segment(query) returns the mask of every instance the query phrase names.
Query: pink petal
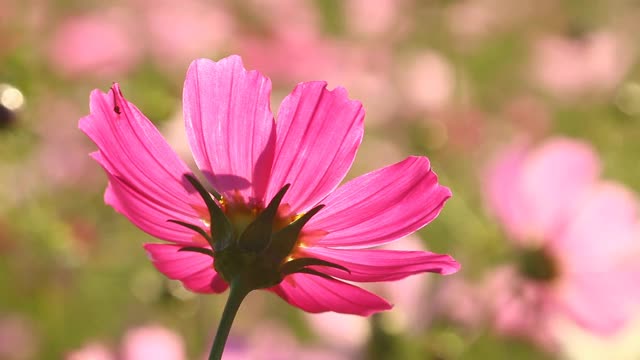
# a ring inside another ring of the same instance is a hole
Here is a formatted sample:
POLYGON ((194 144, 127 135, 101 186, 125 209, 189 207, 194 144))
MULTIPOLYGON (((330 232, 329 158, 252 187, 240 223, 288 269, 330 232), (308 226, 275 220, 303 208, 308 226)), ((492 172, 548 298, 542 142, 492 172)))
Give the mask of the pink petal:
POLYGON ((566 222, 566 215, 571 213, 575 209, 582 194, 598 178, 600 171, 600 163, 594 151, 588 144, 564 138, 558 138, 549 141, 529 154, 528 158, 522 169, 520 184, 520 190, 527 207, 521 209, 529 219, 529 236, 537 238, 547 238, 566 222))
POLYGON ((193 232, 175 224, 167 224, 166 220, 173 219, 189 222, 198 221, 199 217, 194 207, 204 207, 204 203, 190 185, 183 182, 183 174, 192 172, 169 146, 155 127, 135 106, 124 99, 116 83, 107 95, 97 90, 92 92, 90 103, 91 113, 80 120, 79 127, 98 145, 99 151, 91 155, 104 167, 112 183, 105 194, 106 201, 146 232, 169 241, 192 243, 193 232))
POLYGON ((144 247, 157 270, 169 278, 175 280, 180 280, 186 288, 192 291, 200 293, 220 293, 226 290, 228 285, 216 271, 213 266, 213 258, 204 254, 188 251, 178 251, 182 246, 169 244, 160 244, 146 243, 144 247))
POLYGON ((433 272, 445 275, 452 274, 459 270, 460 266, 454 259, 447 255, 443 255, 422 251, 369 250, 349 249, 332 249, 320 247, 310 247, 301 250, 301 257, 313 257, 329 261, 343 266, 350 270, 350 273, 330 267, 317 267, 316 270, 350 281, 365 282, 391 281, 401 279, 414 274, 425 272, 433 272))
POLYGON ((635 283, 619 280, 615 274, 588 274, 583 276, 574 276, 563 283, 562 288, 557 290, 555 296, 559 306, 565 312, 577 323, 586 329, 599 334, 608 335, 620 330, 632 317, 634 308, 637 309, 637 302, 633 303, 629 297, 628 290, 638 285, 638 277, 635 283))
POLYGON ((183 360, 187 358, 184 340, 177 334, 171 330, 157 325, 150 325, 131 329, 127 331, 122 341, 121 360, 140 360, 144 359, 165 360, 183 360))
POLYGON ((277 123, 277 142, 274 163, 266 199, 270 199, 286 184, 290 182, 291 186, 282 203, 288 203, 294 212, 303 212, 315 205, 340 183, 352 165, 357 149, 361 142, 363 134, 364 110, 359 102, 350 100, 345 89, 337 88, 332 91, 326 90, 326 82, 308 82, 299 84, 280 106, 277 123))
MULTIPOLYGON (((159 203, 145 194, 132 188, 121 178, 111 174, 107 171, 109 183, 105 192, 104 199, 106 203, 128 218, 133 223, 141 229, 155 237, 179 244, 186 245, 201 246, 207 244, 206 240, 193 231, 186 228, 167 221, 167 219, 180 219, 184 217, 165 204, 159 203)), ((101 157, 101 153, 97 152, 91 155, 100 163, 104 165, 105 161, 101 157)), ((198 225, 198 223, 191 220, 193 224, 198 225)))
POLYGON ((329 311, 366 316, 382 311, 391 309, 392 305, 378 296, 365 290, 338 280, 330 280, 317 276, 297 273, 288 276, 278 285, 270 289, 291 304, 308 312, 317 313, 329 311))
POLYGON ((541 146, 529 152, 523 144, 515 144, 509 147, 489 166, 486 176, 485 191, 490 209, 501 220, 512 240, 523 242, 539 241, 550 238, 566 220, 566 215, 571 213, 581 195, 596 179, 599 174, 600 166, 596 154, 587 144, 564 138, 557 138, 548 141, 541 146))
POLYGON ((400 238, 418 230, 437 217, 446 201, 451 195, 450 190, 438 184, 436 175, 431 170, 428 159, 424 157, 409 157, 403 161, 361 176, 348 182, 340 187, 320 202, 327 205, 305 225, 305 233, 309 236, 304 241, 305 245, 350 248, 364 248, 384 244, 400 238), (321 239, 311 239, 311 234, 325 234, 321 239))
POLYGON ((529 241, 528 226, 529 220, 525 211, 523 210, 526 205, 519 190, 519 181, 524 163, 526 159, 527 151, 525 144, 516 143, 511 145, 504 149, 490 164, 487 168, 484 175, 483 191, 490 211, 501 221, 507 232, 513 240, 525 241, 529 241))
POLYGON ((620 271, 628 272, 631 267, 636 267, 637 260, 640 255, 640 246, 638 242, 640 226, 640 220, 638 216, 638 201, 634 194, 621 185, 603 182, 590 188, 584 195, 583 199, 561 234, 555 237, 549 245, 557 256, 562 262, 566 271, 582 274, 588 273, 597 275, 606 272, 613 276, 620 271))
POLYGON ((186 129, 191 149, 198 167, 203 171, 215 189, 233 201, 239 195, 246 201, 263 199, 273 160, 273 154, 275 143, 275 130, 273 116, 270 110, 271 81, 256 71, 248 71, 244 69, 241 58, 236 55, 215 62, 205 59, 195 60, 189 68, 184 87, 183 100, 186 129))

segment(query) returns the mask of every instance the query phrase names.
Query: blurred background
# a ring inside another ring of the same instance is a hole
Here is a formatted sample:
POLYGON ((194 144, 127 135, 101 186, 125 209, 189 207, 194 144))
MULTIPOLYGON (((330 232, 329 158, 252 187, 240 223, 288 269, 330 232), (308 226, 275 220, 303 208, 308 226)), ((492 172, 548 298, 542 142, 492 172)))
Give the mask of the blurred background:
POLYGON ((105 91, 117 80, 125 93, 159 128, 184 159, 191 160, 182 122, 181 97, 184 75, 191 60, 240 54, 248 68, 258 70, 273 80, 272 110, 276 113, 280 101, 299 81, 322 80, 347 88, 351 97, 362 102, 367 113, 365 138, 349 178, 416 154, 429 156, 441 182, 455 193, 438 219, 414 236, 399 241, 398 249, 424 249, 452 254, 464 268, 452 276, 420 275, 390 284, 373 284, 370 288, 397 304, 393 311, 368 318, 332 314, 308 315, 266 292, 255 292, 245 301, 232 331, 227 359, 640 359, 640 270, 638 199, 640 188, 640 42, 640 2, 629 0, 344 0, 128 0, 0 0, 0 359, 204 359, 227 296, 203 296, 190 293, 155 270, 140 245, 153 240, 103 203, 106 175, 87 155, 95 148, 77 128, 78 119, 88 113, 89 92, 96 87, 105 91))

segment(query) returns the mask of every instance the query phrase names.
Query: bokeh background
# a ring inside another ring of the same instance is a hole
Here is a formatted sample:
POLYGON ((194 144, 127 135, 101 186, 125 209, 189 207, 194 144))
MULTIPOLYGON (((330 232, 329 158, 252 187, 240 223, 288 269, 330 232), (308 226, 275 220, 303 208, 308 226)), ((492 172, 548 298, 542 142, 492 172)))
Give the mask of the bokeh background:
MULTIPOLYGON (((633 311, 640 277, 633 277, 616 291, 594 287, 592 292, 630 300, 629 311, 606 333, 561 312, 530 304, 513 308, 526 291, 516 292, 532 281, 549 294, 555 290, 518 266, 523 236, 512 229, 508 213, 527 213, 517 206, 504 213, 500 189, 527 176, 513 171, 495 172, 496 164, 516 148, 521 164, 548 157, 554 165, 533 176, 532 194, 556 216, 554 197, 544 197, 548 190, 579 187, 581 170, 567 171, 558 189, 553 180, 586 151, 586 161, 598 170, 595 182, 608 182, 624 193, 625 212, 615 206, 600 208, 593 220, 580 223, 587 250, 595 243, 624 244, 625 266, 609 266, 599 275, 616 280, 621 273, 632 274, 633 263, 640 263, 637 204, 640 181, 640 21, 640 2, 629 0, 344 0, 115 0, 0 0, 0 359, 202 359, 208 349, 226 296, 199 296, 157 273, 140 245, 153 240, 102 202, 107 177, 87 155, 95 148, 77 128, 78 119, 88 113, 88 95, 94 87, 105 91, 117 80, 125 93, 160 129, 177 151, 192 163, 182 125, 181 96, 184 75, 191 60, 200 57, 216 59, 239 53, 247 66, 273 79, 272 109, 276 112, 280 101, 299 81, 322 80, 347 88, 351 97, 363 102, 366 112, 366 134, 350 177, 399 161, 410 154, 428 155, 441 181, 455 193, 438 219, 411 238, 402 240, 398 248, 419 248, 452 254, 464 268, 452 276, 421 275, 372 288, 396 304, 395 310, 366 319, 332 314, 308 315, 266 292, 253 292, 245 302, 232 330, 228 359, 640 359, 640 312, 633 311), (521 327, 505 324, 506 309, 530 320, 521 327), (519 276, 503 275, 510 266, 519 276)), ((572 251, 552 253, 553 261, 581 261, 581 253, 572 251)), ((561 211, 563 220, 579 216, 579 207, 561 211)), ((618 264, 618 254, 606 253, 600 261, 618 264)), ((618 303, 604 301, 602 318, 618 303)))

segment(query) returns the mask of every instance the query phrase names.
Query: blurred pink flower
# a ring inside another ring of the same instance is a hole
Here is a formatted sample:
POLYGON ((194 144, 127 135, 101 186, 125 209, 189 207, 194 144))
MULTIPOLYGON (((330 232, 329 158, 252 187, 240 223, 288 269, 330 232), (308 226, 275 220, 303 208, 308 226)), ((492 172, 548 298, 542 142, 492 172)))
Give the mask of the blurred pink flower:
POLYGON ((465 41, 458 41, 457 44, 470 47, 477 47, 480 43, 478 40, 497 34, 522 23, 522 21, 533 15, 538 11, 547 8, 546 4, 539 2, 534 3, 527 0, 464 0, 452 3, 447 9, 446 19, 453 34, 465 41))
POLYGON ((475 330, 479 328, 485 320, 487 310, 486 297, 493 295, 475 283, 467 280, 459 276, 446 280, 438 290, 435 301, 436 310, 435 312, 442 315, 458 324, 462 325, 468 330, 475 330))
POLYGON ((118 352, 119 356, 105 345, 99 343, 93 342, 86 345, 80 349, 70 352, 64 359, 69 360, 145 360, 149 359, 160 360, 182 360, 187 358, 185 347, 182 338, 169 329, 156 325, 149 325, 131 329, 125 335, 122 341, 121 348, 118 352))
POLYGON ((316 4, 311 0, 247 0, 248 9, 261 23, 261 27, 266 28, 268 32, 273 32, 283 34, 313 34, 318 35, 322 33, 322 20, 316 4))
POLYGON ((406 2, 401 0, 348 0, 343 2, 345 7, 345 19, 350 32, 359 35, 367 36, 379 41, 381 37, 388 36, 399 29, 406 21, 401 22, 399 18, 406 2))
POLYGON ((599 179, 601 165, 593 149, 588 144, 564 138, 555 138, 533 149, 523 145, 515 145, 503 152, 490 166, 486 176, 485 192, 490 209, 501 223, 519 251, 519 263, 517 268, 507 267, 495 272, 488 281, 498 328, 512 334, 530 336, 544 343, 554 336, 554 322, 561 318, 571 320, 586 329, 599 334, 609 334, 621 328, 629 318, 632 310, 640 304, 640 264, 637 260, 640 254, 638 204, 637 197, 621 185, 599 179))
POLYGON ((182 360, 187 358, 184 344, 182 338, 174 332, 164 327, 153 325, 132 329, 127 332, 122 342, 121 350, 122 360, 141 360, 145 359, 164 360, 182 360))
POLYGON ((237 341, 240 339, 231 339, 224 352, 223 359, 228 360, 243 360, 247 359, 256 360, 296 360, 300 359, 309 360, 345 360, 354 358, 338 351, 321 349, 314 346, 300 344, 285 327, 272 323, 264 323, 255 328, 247 338, 243 342, 237 341))
POLYGON ((338 45, 321 37, 313 32, 297 31, 287 31, 276 33, 268 37, 262 36, 246 36, 239 41, 237 46, 249 65, 262 69, 281 81, 292 83, 302 80, 309 80, 313 78, 335 72, 340 66, 341 50, 338 45))
MULTIPOLYGON (((512 124, 517 133, 525 133, 532 138, 539 138, 548 133, 551 126, 551 116, 550 111, 539 98, 529 95, 519 95, 508 101, 502 111, 502 115, 508 123, 512 124)), ((504 121, 499 124, 504 128, 504 121)))
POLYGON ((131 33, 135 32, 133 25, 128 19, 114 12, 107 14, 86 14, 70 17, 64 20, 55 31, 48 47, 48 56, 51 63, 58 71, 67 76, 73 76, 90 75, 98 77, 109 77, 129 71, 141 60, 143 49, 132 40, 131 33))
POLYGON ((42 177, 47 179, 47 186, 82 186, 87 187, 100 182, 95 166, 87 156, 82 154, 91 150, 91 146, 82 135, 73 125, 74 120, 81 116, 82 112, 76 104, 64 99, 53 97, 44 97, 38 100, 37 106, 38 118, 42 120, 35 125, 35 131, 41 140, 33 155, 34 169, 42 177))
POLYGON ((402 67, 402 73, 400 77, 403 82, 402 90, 406 99, 411 106, 417 109, 433 112, 441 110, 452 104, 456 83, 456 76, 455 71, 450 63, 441 55, 436 52, 430 50, 426 50, 411 57, 402 67))
POLYGON ((65 356, 65 360, 115 360, 116 358, 114 354, 110 350, 107 346, 99 343, 90 343, 79 349, 73 351, 69 353, 65 356))
POLYGON ((621 38, 611 32, 602 31, 579 38, 570 38, 551 35, 540 38, 534 45, 533 53, 532 74, 538 84, 554 95, 561 97, 571 97, 596 92, 607 92, 613 90, 621 81, 626 74, 632 62, 632 53, 628 44, 621 38))
POLYGON ((22 360, 33 359, 37 353, 38 343, 32 324, 25 318, 20 315, 14 314, 0 316, 0 359, 7 360, 22 360))
POLYGON ((364 113, 360 103, 348 99, 345 89, 327 90, 324 82, 301 82, 281 104, 277 124, 270 110, 270 80, 255 71, 246 71, 239 57, 233 56, 217 62, 198 60, 189 67, 183 96, 187 132, 196 163, 216 192, 217 203, 210 197, 148 119, 123 97, 117 84, 106 95, 97 90, 91 94, 91 114, 80 120, 79 126, 98 146, 99 150, 92 155, 104 168, 110 180, 104 200, 143 230, 171 244, 145 244, 153 264, 169 278, 181 280, 187 289, 202 293, 221 293, 229 286, 223 277, 236 276, 238 270, 244 278, 260 283, 253 288, 266 287, 293 305, 312 313, 328 311, 366 315, 392 307, 385 300, 365 290, 335 278, 359 282, 393 281, 421 272, 453 273, 460 267, 451 257, 423 251, 399 251, 366 249, 394 241, 423 227, 437 216, 450 195, 449 189, 439 185, 426 157, 413 157, 351 180, 334 191, 349 170, 362 137, 364 113), (259 266, 235 259, 240 247, 258 246, 260 253, 272 256, 259 266), (251 240, 255 229, 261 229, 260 220, 267 229, 255 238, 272 240, 265 244, 251 240), (232 263, 217 261, 216 254, 234 257, 232 263))
POLYGON ((162 67, 182 68, 187 65, 191 59, 219 53, 232 37, 234 24, 231 15, 219 2, 214 2, 198 0, 188 0, 177 2, 169 0, 137 0, 140 5, 141 16, 149 32, 149 49, 154 60, 162 67))

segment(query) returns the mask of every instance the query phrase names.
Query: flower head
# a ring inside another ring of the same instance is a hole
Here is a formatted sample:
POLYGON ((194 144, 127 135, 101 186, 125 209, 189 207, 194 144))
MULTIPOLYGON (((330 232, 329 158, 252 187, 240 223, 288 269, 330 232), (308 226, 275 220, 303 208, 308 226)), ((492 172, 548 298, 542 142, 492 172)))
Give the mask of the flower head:
POLYGON ((189 143, 197 165, 206 180, 204 185, 174 152, 147 118, 124 98, 117 83, 107 95, 97 90, 91 94, 91 114, 80 120, 79 126, 96 144, 99 150, 91 155, 105 168, 109 181, 104 200, 144 231, 170 243, 146 244, 145 248, 157 269, 170 278, 179 280, 190 290, 202 293, 221 293, 233 282, 240 282, 252 289, 266 289, 275 293, 291 304, 309 312, 329 311, 365 315, 392 307, 383 298, 341 280, 364 282, 397 280, 421 272, 453 273, 460 267, 450 256, 421 251, 376 250, 368 248, 391 242, 421 228, 437 216, 451 193, 438 183, 427 158, 413 157, 354 179, 338 187, 352 164, 363 134, 364 112, 360 103, 350 100, 342 87, 329 91, 324 82, 301 82, 280 106, 276 122, 270 108, 271 81, 256 71, 246 71, 239 56, 232 56, 217 62, 202 59, 193 62, 188 71, 183 94, 184 115, 189 143))
POLYGON ((489 281, 495 307, 497 326, 508 333, 529 336, 548 344, 554 336, 553 332, 558 320, 569 320, 596 334, 608 334, 622 328, 640 301, 640 266, 637 261, 640 250, 638 239, 640 227, 637 197, 622 185, 599 179, 600 163, 594 151, 588 144, 568 139, 558 138, 548 141, 534 149, 518 145, 506 151, 490 167, 487 184, 488 203, 498 219, 502 222, 511 240, 515 242, 519 255, 518 266, 502 268, 494 273, 489 281))

